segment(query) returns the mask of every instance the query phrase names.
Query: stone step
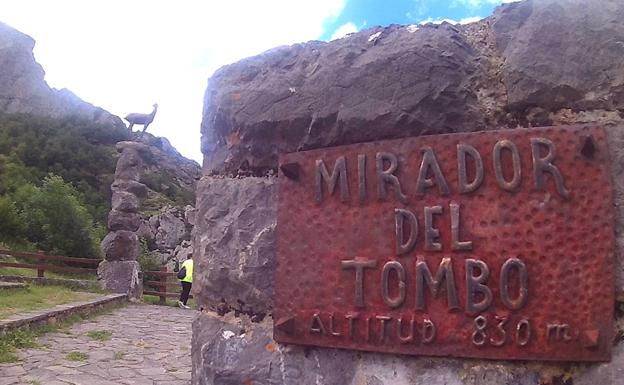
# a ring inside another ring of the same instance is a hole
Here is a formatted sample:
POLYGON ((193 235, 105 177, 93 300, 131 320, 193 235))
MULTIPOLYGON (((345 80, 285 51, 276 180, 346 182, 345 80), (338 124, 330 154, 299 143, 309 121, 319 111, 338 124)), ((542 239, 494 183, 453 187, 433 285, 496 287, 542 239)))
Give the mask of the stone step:
POLYGON ((10 290, 17 289, 26 288, 29 286, 25 283, 0 281, 0 290, 10 290))
POLYGON ((109 294, 89 300, 58 305, 49 309, 31 311, 12 315, 5 319, 0 320, 0 334, 19 328, 29 328, 62 321, 72 315, 87 315, 100 310, 117 306, 128 301, 127 295, 123 294, 109 294))

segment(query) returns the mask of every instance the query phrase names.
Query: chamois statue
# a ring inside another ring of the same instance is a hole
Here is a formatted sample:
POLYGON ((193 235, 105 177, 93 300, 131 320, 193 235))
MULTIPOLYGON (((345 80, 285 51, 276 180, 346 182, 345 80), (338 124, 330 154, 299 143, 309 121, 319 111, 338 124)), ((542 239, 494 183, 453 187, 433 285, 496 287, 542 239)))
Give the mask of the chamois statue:
POLYGON ((132 132, 133 125, 136 124, 143 125, 143 132, 145 132, 148 127, 153 121, 157 111, 158 104, 153 104, 153 111, 149 114, 136 113, 132 113, 128 114, 125 118, 130 124, 128 128, 129 132, 132 132))

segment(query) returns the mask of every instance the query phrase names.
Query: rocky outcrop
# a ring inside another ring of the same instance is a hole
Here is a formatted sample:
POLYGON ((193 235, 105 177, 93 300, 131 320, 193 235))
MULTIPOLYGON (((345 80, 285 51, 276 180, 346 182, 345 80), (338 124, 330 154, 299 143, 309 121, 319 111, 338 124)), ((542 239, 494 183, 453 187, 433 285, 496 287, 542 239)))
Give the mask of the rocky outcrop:
POLYGON ((201 175, 201 169, 198 163, 186 158, 177 151, 166 138, 160 137, 156 137, 148 133, 137 133, 134 137, 135 141, 149 145, 149 152, 144 156, 145 166, 144 172, 170 175, 179 187, 193 192, 201 175))
POLYGON ((89 119, 96 123, 113 126, 120 128, 125 128, 125 124, 117 117, 100 108, 94 106, 82 100, 67 89, 57 90, 49 87, 44 79, 44 70, 35 60, 32 52, 35 43, 32 38, 0 22, 0 74, 0 112, 13 113, 29 113, 54 117, 58 117, 70 115, 78 115, 89 119))
MULTIPOLYGON (((592 365, 531 364, 426 358, 416 360, 399 356, 277 345, 271 338, 272 318, 261 318, 262 311, 270 312, 275 246, 272 230, 276 223, 275 178, 278 153, 408 136, 505 128, 586 123, 598 123, 607 130, 615 201, 616 225, 617 290, 624 293, 624 132, 623 63, 618 59, 624 52, 624 5, 621 1, 530 0, 502 5, 486 20, 464 26, 442 25, 398 26, 369 29, 329 43, 318 42, 282 47, 222 68, 209 81, 204 102, 204 118, 201 129, 205 172, 198 188, 198 220, 193 244, 197 269, 193 291, 201 306, 227 315, 221 318, 205 312, 194 323, 193 358, 193 384, 231 384, 248 382, 270 384, 499 384, 616 384, 624 366, 622 342, 616 341, 612 362, 592 365)), ((622 318, 617 318, 617 329, 621 331, 622 318)))
POLYGON ((143 217, 139 229, 137 233, 139 237, 146 240, 149 250, 153 251, 157 251, 160 256, 160 263, 165 264, 173 258, 183 261, 193 250, 190 242, 194 224, 195 209, 189 205, 183 208, 168 206, 163 207, 158 214, 143 217))

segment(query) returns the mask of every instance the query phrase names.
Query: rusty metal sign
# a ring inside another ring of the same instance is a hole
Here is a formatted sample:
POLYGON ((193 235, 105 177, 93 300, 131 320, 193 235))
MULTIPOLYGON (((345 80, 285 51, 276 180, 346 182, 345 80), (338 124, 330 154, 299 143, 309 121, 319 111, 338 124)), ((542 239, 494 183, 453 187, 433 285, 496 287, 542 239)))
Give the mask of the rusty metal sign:
POLYGON ((606 137, 602 128, 573 126, 493 131, 430 136, 360 144, 281 155, 280 162, 278 217, 278 258, 274 320, 274 337, 277 342, 406 354, 506 359, 576 361, 602 361, 610 359, 614 295, 614 229, 612 213, 612 193, 606 137))

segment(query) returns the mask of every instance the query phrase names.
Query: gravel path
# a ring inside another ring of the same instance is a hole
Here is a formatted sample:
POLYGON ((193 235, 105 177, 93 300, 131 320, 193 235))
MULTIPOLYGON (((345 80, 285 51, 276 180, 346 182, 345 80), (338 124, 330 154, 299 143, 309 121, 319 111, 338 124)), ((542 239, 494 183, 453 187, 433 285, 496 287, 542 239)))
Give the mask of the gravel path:
POLYGON ((45 334, 38 339, 39 348, 22 350, 18 353, 22 361, 12 364, 0 364, 0 385, 20 384, 43 385, 107 385, 124 384, 153 385, 160 384, 175 385, 190 384, 191 374, 191 323, 198 312, 170 307, 139 304, 132 304, 103 315, 75 324, 66 330, 45 334), (89 336, 88 332, 99 332, 89 336), (103 337, 103 342, 96 338, 103 337))

